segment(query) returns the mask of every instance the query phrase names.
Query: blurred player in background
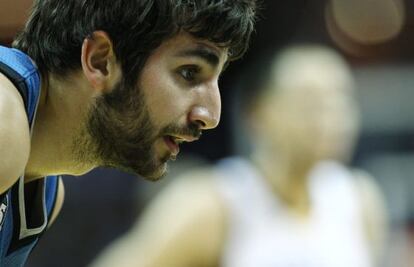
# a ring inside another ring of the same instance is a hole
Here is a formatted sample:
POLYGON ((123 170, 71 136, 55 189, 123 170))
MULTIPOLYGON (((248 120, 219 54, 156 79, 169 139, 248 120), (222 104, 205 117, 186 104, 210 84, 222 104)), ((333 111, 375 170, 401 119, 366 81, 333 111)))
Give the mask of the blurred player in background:
POLYGON ((141 0, 36 0, 24 30, 18 36, 13 45, 15 49, 0 47, 0 195, 0 266, 22 266, 38 239, 59 211, 63 198, 63 186, 56 175, 63 174, 80 175, 98 166, 112 167, 138 174, 154 181, 165 173, 167 161, 177 156, 180 142, 198 140, 202 131, 216 127, 220 117, 220 102, 218 78, 226 62, 236 59, 244 53, 253 28, 255 9, 255 0, 213 0, 193 1, 141 0))
POLYGON ((289 266, 312 267, 367 267, 375 265, 380 255, 385 233, 385 214, 381 195, 372 178, 363 171, 344 166, 351 156, 359 124, 358 111, 354 96, 354 83, 350 70, 342 58, 333 51, 319 46, 297 46, 285 50, 275 58, 270 57, 245 75, 242 82, 244 89, 243 108, 237 115, 249 129, 252 151, 248 158, 234 157, 223 160, 215 167, 202 169, 188 173, 177 179, 152 202, 137 225, 121 239, 108 248, 92 266, 97 267, 204 267, 222 266, 227 267, 285 267, 289 266))

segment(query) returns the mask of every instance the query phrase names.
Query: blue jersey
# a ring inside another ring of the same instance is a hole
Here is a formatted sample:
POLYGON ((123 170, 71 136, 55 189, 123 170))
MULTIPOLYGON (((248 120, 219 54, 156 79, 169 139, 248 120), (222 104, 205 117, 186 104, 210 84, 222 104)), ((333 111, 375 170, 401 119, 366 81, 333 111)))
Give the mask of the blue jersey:
MULTIPOLYGON (((41 234, 45 231, 56 200, 58 181, 59 177, 55 176, 50 176, 24 184, 24 176, 21 176, 14 185, 0 196, 0 267, 6 267, 10 266, 15 267, 23 266, 28 256, 36 244, 41 234)), ((0 46, 0 72, 4 74, 15 86, 22 96, 26 110, 29 124, 31 130, 33 125, 40 93, 40 77, 38 69, 31 59, 25 54, 18 50, 0 46)))

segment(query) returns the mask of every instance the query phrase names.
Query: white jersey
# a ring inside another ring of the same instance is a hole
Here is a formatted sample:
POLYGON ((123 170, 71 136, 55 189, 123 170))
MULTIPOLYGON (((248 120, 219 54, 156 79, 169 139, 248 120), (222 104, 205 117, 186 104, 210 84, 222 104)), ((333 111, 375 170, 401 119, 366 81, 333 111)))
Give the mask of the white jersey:
POLYGON ((266 185, 265 181, 248 161, 238 158, 226 159, 219 165, 220 179, 218 179, 219 189, 227 204, 230 212, 228 234, 222 260, 221 267, 371 267, 367 241, 363 230, 362 215, 355 186, 350 172, 340 164, 333 162, 322 162, 311 173, 309 179, 309 186, 311 202, 311 211, 308 219, 299 218, 290 212, 277 198, 266 185))

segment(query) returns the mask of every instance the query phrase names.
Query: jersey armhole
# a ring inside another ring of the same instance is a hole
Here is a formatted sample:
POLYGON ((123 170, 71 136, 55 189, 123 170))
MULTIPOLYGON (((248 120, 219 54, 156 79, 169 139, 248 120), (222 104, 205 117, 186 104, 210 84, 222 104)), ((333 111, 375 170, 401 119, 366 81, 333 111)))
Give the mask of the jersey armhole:
POLYGON ((12 83, 16 88, 21 96, 23 100, 26 112, 27 114, 28 108, 28 90, 24 78, 11 68, 2 62, 0 62, 0 72, 4 74, 12 83))

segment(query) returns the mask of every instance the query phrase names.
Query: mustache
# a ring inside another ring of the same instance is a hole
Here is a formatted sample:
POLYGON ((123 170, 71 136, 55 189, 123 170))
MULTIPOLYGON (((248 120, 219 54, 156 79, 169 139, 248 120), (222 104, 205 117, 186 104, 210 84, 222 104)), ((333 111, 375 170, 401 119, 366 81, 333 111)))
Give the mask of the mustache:
POLYGON ((169 135, 181 135, 190 136, 196 138, 200 138, 202 134, 202 131, 197 124, 191 124, 185 126, 173 125, 173 124, 166 126, 161 132, 160 136, 169 135))

